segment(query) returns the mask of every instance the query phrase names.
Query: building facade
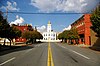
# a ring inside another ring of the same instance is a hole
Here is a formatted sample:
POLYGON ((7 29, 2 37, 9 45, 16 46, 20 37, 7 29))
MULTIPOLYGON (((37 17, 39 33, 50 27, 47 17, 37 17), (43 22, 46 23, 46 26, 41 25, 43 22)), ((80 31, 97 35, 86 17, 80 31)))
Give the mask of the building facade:
MULTIPOLYGON (((32 29, 32 26, 27 24, 25 25, 15 25, 16 28, 20 30, 21 30, 22 34, 23 33, 26 31, 30 31, 28 30, 32 29)), ((21 37, 17 37, 19 38, 15 38, 15 42, 26 42, 26 39, 21 37)))
POLYGON ((57 39, 57 35, 55 31, 54 33, 52 29, 51 25, 52 27, 50 20, 47 25, 47 31, 42 33, 43 37, 43 40, 42 41, 46 42, 50 41, 51 42, 55 42, 57 39))
POLYGON ((80 37, 79 41, 78 39, 79 43, 80 44, 91 45, 91 39, 90 28, 92 25, 90 19, 91 14, 84 14, 83 16, 78 19, 78 20, 71 24, 71 25, 72 28, 76 28, 80 37))

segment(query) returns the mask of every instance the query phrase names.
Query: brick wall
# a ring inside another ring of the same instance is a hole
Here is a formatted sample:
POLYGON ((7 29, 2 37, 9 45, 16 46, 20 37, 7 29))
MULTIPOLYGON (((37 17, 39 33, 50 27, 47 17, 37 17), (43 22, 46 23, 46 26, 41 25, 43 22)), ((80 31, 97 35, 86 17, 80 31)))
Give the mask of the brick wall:
POLYGON ((87 45, 91 45, 91 39, 90 35, 91 37, 90 32, 90 28, 92 24, 91 25, 90 16, 92 15, 88 14, 85 14, 81 17, 71 25, 73 29, 75 27, 77 29, 78 33, 81 38, 79 39, 79 43, 82 44, 83 44, 83 43, 87 45), (82 40, 83 40, 83 41, 82 42, 82 40))

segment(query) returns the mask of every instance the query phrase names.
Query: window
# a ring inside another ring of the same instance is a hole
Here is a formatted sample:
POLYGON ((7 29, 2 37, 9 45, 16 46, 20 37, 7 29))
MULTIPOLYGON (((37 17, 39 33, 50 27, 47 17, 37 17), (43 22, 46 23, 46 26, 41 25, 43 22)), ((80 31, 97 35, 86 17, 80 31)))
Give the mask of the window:
POLYGON ((55 38, 52 39, 55 40, 55 38))
POLYGON ((52 35, 55 36, 55 34, 52 35))
POLYGON ((50 36, 50 34, 47 35, 50 36))
POLYGON ((24 27, 24 32, 26 30, 24 27))

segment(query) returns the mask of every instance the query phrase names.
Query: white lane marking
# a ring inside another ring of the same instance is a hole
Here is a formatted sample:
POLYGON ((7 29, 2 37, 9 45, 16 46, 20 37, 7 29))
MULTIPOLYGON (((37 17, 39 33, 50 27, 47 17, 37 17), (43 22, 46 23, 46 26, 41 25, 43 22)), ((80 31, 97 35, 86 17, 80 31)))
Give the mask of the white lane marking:
POLYGON ((86 56, 75 51, 70 49, 63 46, 59 45, 61 47, 73 52, 87 59, 91 59, 90 58, 86 56))
MULTIPOLYGON (((30 52, 32 49, 30 49, 26 51, 26 53, 30 52)), ((43 44, 40 44, 38 45, 35 46, 38 47, 42 45, 43 44)))
POLYGON ((73 52, 87 59, 91 59, 90 58, 77 52, 72 50, 72 52, 73 52))
POLYGON ((17 57, 14 57, 0 64, 0 66, 1 66, 15 59, 17 57))
POLYGON ((33 49, 30 49, 25 52, 27 53, 33 49))
POLYGON ((38 47, 42 45, 43 44, 40 44, 38 45, 35 46, 38 47))

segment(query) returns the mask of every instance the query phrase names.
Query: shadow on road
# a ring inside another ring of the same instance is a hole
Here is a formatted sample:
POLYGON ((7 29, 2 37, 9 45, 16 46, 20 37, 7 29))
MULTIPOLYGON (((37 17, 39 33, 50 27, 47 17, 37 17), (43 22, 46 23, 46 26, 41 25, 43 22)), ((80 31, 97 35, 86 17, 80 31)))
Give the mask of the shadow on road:
POLYGON ((35 47, 32 45, 30 46, 10 46, 12 47, 8 46, 0 46, 0 56, 14 52, 24 50, 30 49, 35 47), (2 50, 2 48, 3 48, 3 49, 2 50))

